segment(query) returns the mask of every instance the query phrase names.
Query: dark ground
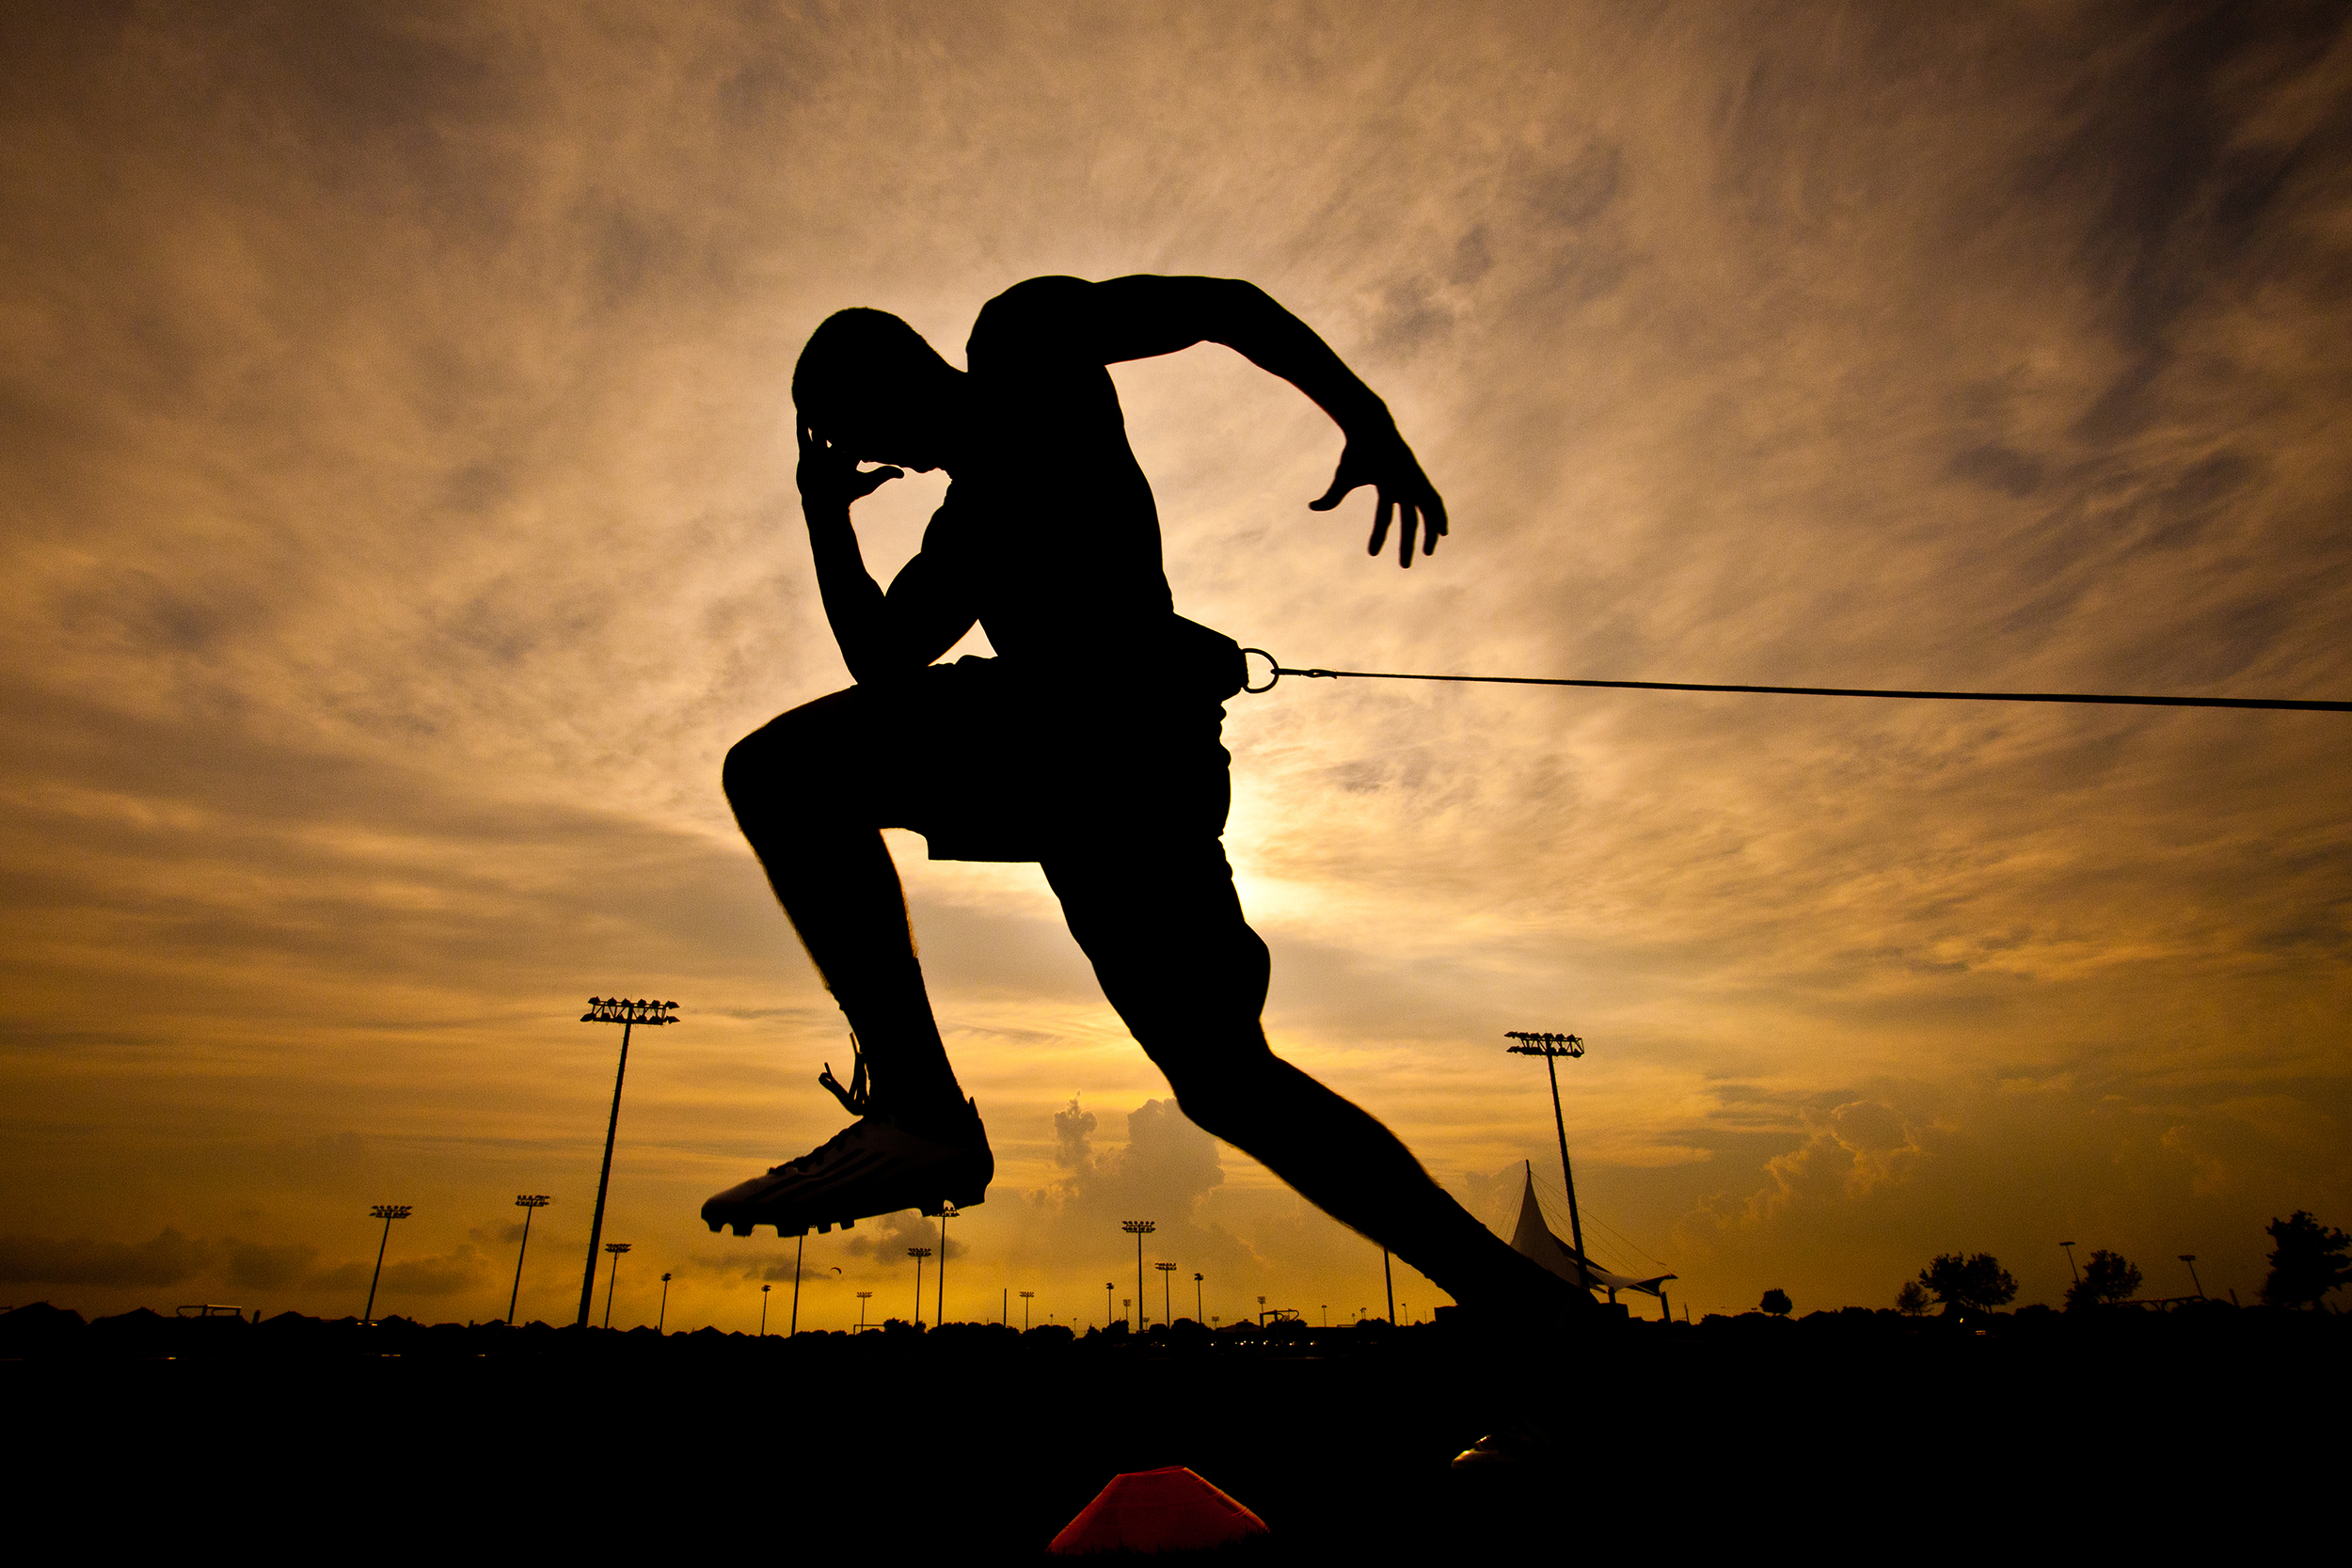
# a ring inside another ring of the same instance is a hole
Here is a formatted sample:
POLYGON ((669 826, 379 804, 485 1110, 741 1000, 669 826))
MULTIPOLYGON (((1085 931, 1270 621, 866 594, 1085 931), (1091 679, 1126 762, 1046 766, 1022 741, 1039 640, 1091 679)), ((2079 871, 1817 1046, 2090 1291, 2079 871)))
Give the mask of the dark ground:
POLYGON ((378 1323, 115 1318, 88 1324, 36 1307, 0 1317, 0 1361, 17 1538, 35 1520, 125 1550, 230 1544, 246 1557, 360 1558, 733 1555, 943 1562, 1032 1558, 1115 1472, 1186 1464, 1262 1515, 1273 1532, 1247 1560, 1390 1561, 1774 1552, 1931 1560, 2276 1545, 2296 1498, 2330 1518, 2342 1495, 2352 1318, 2214 1306, 2171 1313, 2006 1314, 1964 1323, 1864 1313, 1630 1323, 1545 1347, 1437 1328, 1335 1330, 1271 1343, 1190 1336, 1060 1338, 981 1326, 796 1338, 378 1323), (1534 1415, 1559 1438, 1554 1455, 1507 1473, 1451 1470, 1453 1454, 1497 1423, 1534 1415))

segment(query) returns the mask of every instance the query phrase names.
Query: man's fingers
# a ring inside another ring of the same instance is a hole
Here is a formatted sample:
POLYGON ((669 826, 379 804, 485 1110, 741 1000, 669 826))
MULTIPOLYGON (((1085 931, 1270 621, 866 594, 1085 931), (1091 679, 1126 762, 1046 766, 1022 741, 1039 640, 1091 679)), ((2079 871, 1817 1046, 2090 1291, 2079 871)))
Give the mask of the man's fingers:
POLYGON ((1337 506, 1345 496, 1359 485, 1360 482, 1347 478, 1343 467, 1336 472, 1330 485, 1322 496, 1308 504, 1311 510, 1327 511, 1337 506))
POLYGON ((1386 495, 1381 495, 1375 514, 1375 520, 1368 544, 1367 554, 1377 557, 1383 547, 1390 530, 1393 509, 1391 501, 1386 495))
POLYGON ((1418 516, 1416 510, 1410 503, 1399 502, 1399 562, 1401 567, 1408 570, 1412 562, 1416 538, 1418 516))
POLYGON ((1432 490, 1428 494, 1425 508, 1427 539, 1424 553, 1433 553, 1437 537, 1448 532, 1447 517, 1442 499, 1432 490))

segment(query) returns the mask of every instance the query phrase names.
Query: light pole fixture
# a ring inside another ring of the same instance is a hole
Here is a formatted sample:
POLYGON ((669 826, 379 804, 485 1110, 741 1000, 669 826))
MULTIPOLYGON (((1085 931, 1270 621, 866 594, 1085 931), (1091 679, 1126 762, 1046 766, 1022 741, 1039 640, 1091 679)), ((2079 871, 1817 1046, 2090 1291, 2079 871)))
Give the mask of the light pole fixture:
POLYGON ((2074 1283, 2078 1285, 2080 1281, 2079 1272, 2076 1268, 2073 1249, 2075 1244, 2074 1241, 2062 1241, 2059 1244, 2065 1251, 2069 1260, 2071 1275, 2074 1283))
POLYGON ((870 1291, 860 1291, 855 1292, 859 1305, 858 1329, 861 1333, 866 1325, 866 1303, 874 1293, 870 1291))
POLYGON ((2179 1255, 2179 1259, 2187 1265, 2192 1277, 2192 1284, 2200 1300, 2206 1299, 2194 1267, 2197 1255, 2179 1255))
POLYGON ((948 1220, 959 1212, 953 1203, 943 1201, 940 1216, 940 1235, 939 1255, 941 1259, 935 1281, 935 1317, 939 1324, 944 1324, 945 1268, 948 1254, 946 1230, 948 1220))
POLYGON ((612 1256, 611 1273, 609 1277, 607 1304, 604 1314, 602 1326, 609 1330, 614 1291, 617 1279, 617 1267, 620 1257, 632 1249, 632 1243, 612 1243, 604 1244, 603 1250, 612 1256))
POLYGON ((920 1275, 922 1259, 930 1256, 932 1249, 926 1247, 909 1247, 906 1254, 915 1261, 914 1284, 914 1306, 913 1321, 919 1328, 920 1321, 920 1275))
POLYGON ((1574 1191, 1556 1072, 1556 1061, 1561 1057, 1581 1057, 1584 1053, 1584 1041, 1573 1034, 1511 1031, 1504 1036, 1518 1042, 1506 1050, 1510 1053, 1542 1057, 1546 1062, 1555 1111, 1555 1120, 1571 1222, 1572 1240, 1577 1254, 1580 1284, 1589 1291, 1591 1283, 1581 1233, 1581 1221, 1574 1191))
POLYGON ((379 1204, 371 1207, 371 1215, 385 1221, 383 1234, 379 1245, 379 1255, 372 1280, 367 1305, 363 1314, 363 1327, 373 1325, 373 1304, 376 1293, 391 1222, 410 1217, 413 1206, 403 1204, 379 1204))
POLYGON ((801 1285, 803 1259, 804 1252, 806 1231, 803 1230, 797 1239, 791 1310, 787 1337, 797 1335, 797 1312, 801 1285))
POLYGON ((1176 1266, 1173 1262, 1160 1261, 1154 1263, 1154 1268, 1163 1274, 1164 1298, 1164 1323, 1172 1323, 1172 1307, 1170 1303, 1170 1278, 1176 1266))
POLYGON ((657 1334, 666 1333, 666 1300, 667 1292, 673 1275, 669 1272, 664 1272, 660 1276, 662 1290, 657 1325, 657 1334))
POLYGON ((1025 1333, 1029 1330, 1031 1322, 1031 1302, 1034 1295, 1034 1291, 1025 1290, 1019 1292, 1025 1303, 1025 1333))
POLYGON ((517 1256, 517 1262, 513 1291, 510 1294, 510 1307, 506 1323, 511 1327, 515 1318, 524 1258, 527 1251, 528 1235, 532 1218, 536 1210, 548 1204, 552 1200, 548 1195, 518 1195, 515 1201, 516 1206, 525 1208, 526 1218, 517 1256))
POLYGON ((630 1034, 635 1025, 657 1026, 679 1022, 670 1015, 678 1007, 676 1003, 592 997, 580 1022, 621 1022, 624 1031, 585 1265, 576 1326, 586 1327, 592 1304, 594 1270, 601 1235, 630 1034))
POLYGON ((1143 1276, 1143 1237, 1155 1231, 1155 1223, 1150 1220, 1129 1220, 1122 1222, 1122 1229, 1136 1238, 1137 1259, 1137 1295, 1135 1301, 1137 1331, 1142 1330, 1144 1313, 1142 1289, 1143 1276))
POLYGON ((760 1288, 762 1296, 759 1336, 764 1338, 766 1333, 765 1325, 770 1293, 772 1288, 770 1283, 763 1283, 760 1288))
POLYGON ((1196 1323, 1205 1323, 1206 1319, 1202 1309, 1201 1289, 1204 1277, 1202 1274, 1196 1272, 1193 1275, 1196 1285, 1196 1323))

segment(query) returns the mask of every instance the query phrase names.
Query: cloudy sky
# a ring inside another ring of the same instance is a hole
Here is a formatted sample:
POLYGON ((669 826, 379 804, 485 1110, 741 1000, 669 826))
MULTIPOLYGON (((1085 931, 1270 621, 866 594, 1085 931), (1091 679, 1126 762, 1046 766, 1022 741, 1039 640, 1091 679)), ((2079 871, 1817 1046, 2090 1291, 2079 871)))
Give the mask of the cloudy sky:
MULTIPOLYGON (((727 746, 776 712, 847 683, 818 606, 792 483, 788 372, 813 325, 851 303, 899 311, 955 360, 978 307, 1033 274, 1202 273, 1251 278, 1311 323, 1389 402, 1451 504, 1453 537, 1407 574, 1362 554, 1370 500, 1311 515, 1339 439, 1298 394, 1213 345, 1116 371, 1183 611, 1299 665, 1692 680, 2352 697, 2352 49, 2337 7, 2050 4, 16 7, 0 55, 0 506, 5 506, 0 1301, 358 1310, 377 1236, 367 1205, 405 1201, 378 1309, 464 1319, 505 1310, 518 1192, 543 1192, 521 1308, 561 1322, 576 1300, 617 1032, 575 1022, 589 993, 674 997, 685 1022, 636 1039, 606 1238, 630 1241, 613 1321, 649 1321, 666 1270, 672 1324, 750 1327, 788 1250, 703 1231, 699 1201, 836 1129, 815 1072, 849 1045, 717 790, 727 746)), ((1936 1252, 1993 1250, 2039 1301, 2065 1286, 2061 1239, 2125 1251, 2161 1291, 2258 1288, 2272 1214, 2352 1215, 2350 722, 2338 716, 1965 706, 1292 681, 1232 705, 1232 860, 1276 966, 1267 1026, 1279 1050, 1390 1121, 1475 1212, 1506 1227, 1524 1159, 1558 1189, 1547 1091, 1504 1029, 1574 1029, 1591 1042, 1562 1085, 1590 1241, 1603 1262, 1673 1269, 1693 1311, 1883 1303, 1936 1252)), ((1378 1253, 1184 1120, 1101 998, 1034 867, 926 863, 920 838, 893 834, 946 1033, 997 1144, 998 1182, 955 1234, 948 1311, 1088 1320, 1135 1277, 1120 1218, 1146 1215, 1211 1314, 1381 1307, 1378 1253)), ((803 1326, 908 1309, 910 1216, 809 1241, 803 1326)), ((859 508, 878 571, 910 553, 940 484, 910 478, 859 508)), ((1419 1318, 1442 1298, 1400 1270, 1400 1306, 1419 1318)))

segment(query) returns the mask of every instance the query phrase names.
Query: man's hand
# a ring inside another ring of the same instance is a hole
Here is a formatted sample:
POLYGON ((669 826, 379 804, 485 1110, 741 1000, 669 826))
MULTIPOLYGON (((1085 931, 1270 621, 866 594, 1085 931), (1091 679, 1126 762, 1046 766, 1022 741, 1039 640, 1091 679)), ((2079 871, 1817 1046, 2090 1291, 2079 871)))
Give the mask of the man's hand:
POLYGON ((800 426, 797 480, 805 511, 840 509, 844 514, 851 503, 873 493, 885 483, 904 476, 901 468, 886 466, 860 471, 856 461, 805 424, 800 426))
POLYGON ((1423 555, 1433 553, 1438 537, 1448 531, 1444 504, 1406 443, 1392 427, 1376 434, 1349 436, 1329 489, 1309 506, 1316 511, 1331 511, 1347 494, 1368 483, 1375 487, 1378 499, 1367 554, 1377 555, 1384 546, 1393 515, 1399 523, 1399 564, 1410 568, 1417 531, 1422 535, 1423 555))

